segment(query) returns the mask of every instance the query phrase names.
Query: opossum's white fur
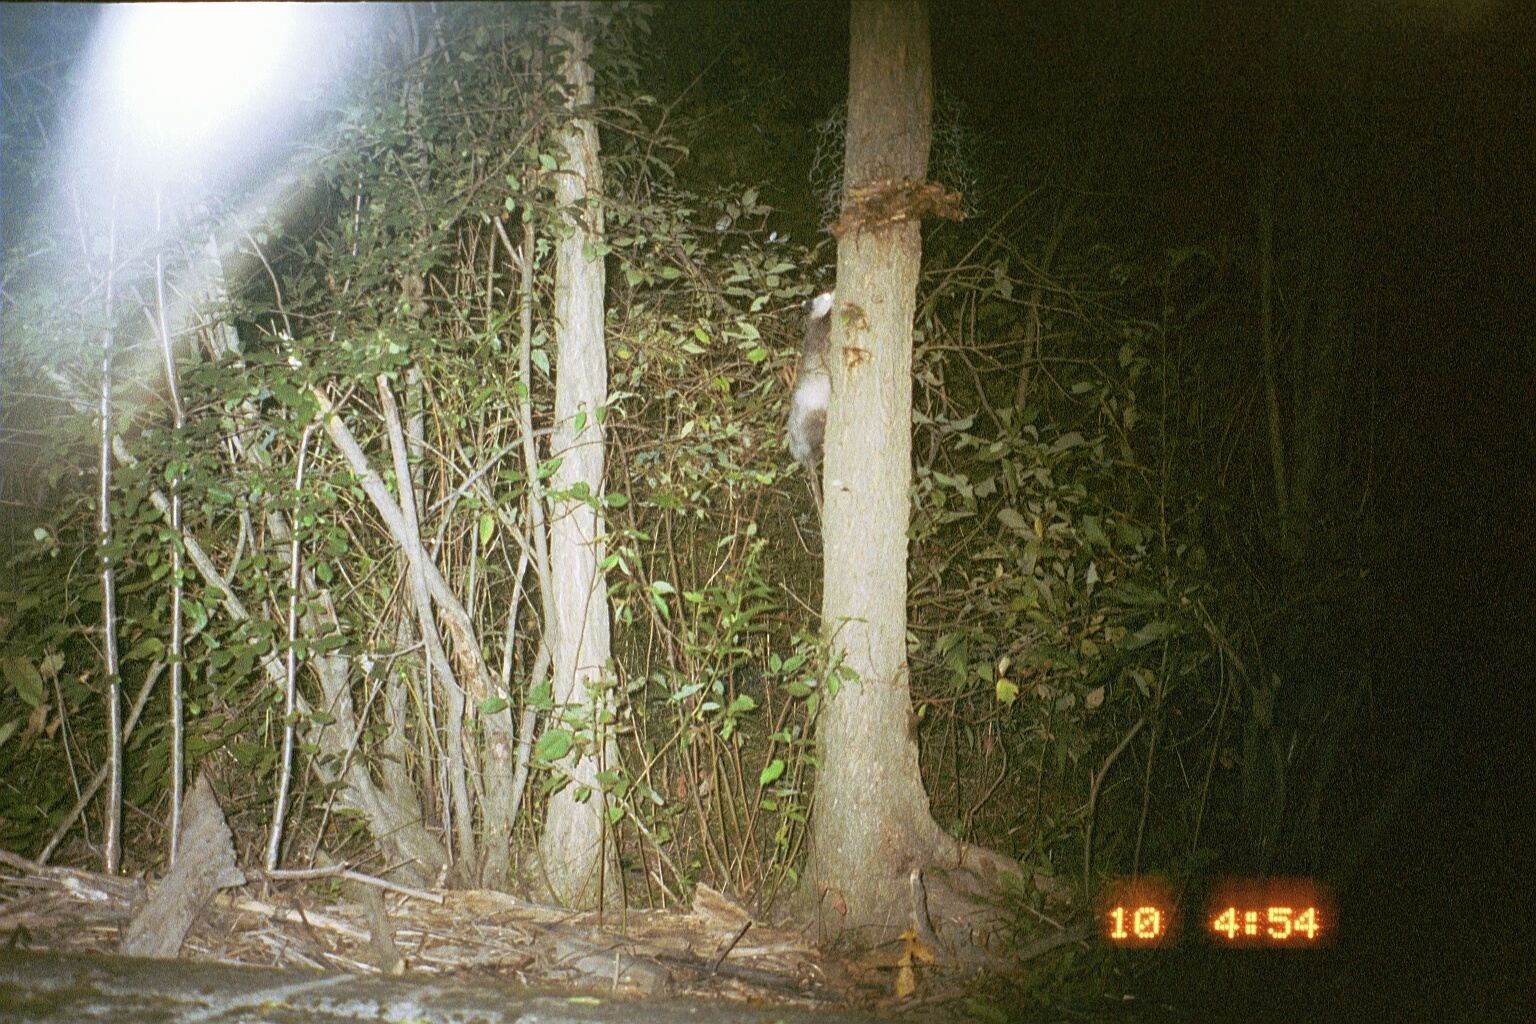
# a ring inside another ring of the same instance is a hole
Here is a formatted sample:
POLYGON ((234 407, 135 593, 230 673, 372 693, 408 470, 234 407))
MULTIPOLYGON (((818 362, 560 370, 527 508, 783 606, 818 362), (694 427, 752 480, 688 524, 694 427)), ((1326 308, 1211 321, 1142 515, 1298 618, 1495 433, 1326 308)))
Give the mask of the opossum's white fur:
POLYGON ((788 424, 789 448, 796 461, 809 466, 819 462, 822 452, 827 407, 830 399, 830 380, 824 371, 802 379, 795 391, 788 424))
POLYGON ((799 362, 796 387, 792 400, 787 429, 789 448, 795 460, 808 467, 814 467, 822 457, 826 418, 831 392, 827 361, 831 325, 829 315, 834 304, 834 292, 824 292, 807 304, 808 315, 805 335, 799 362))

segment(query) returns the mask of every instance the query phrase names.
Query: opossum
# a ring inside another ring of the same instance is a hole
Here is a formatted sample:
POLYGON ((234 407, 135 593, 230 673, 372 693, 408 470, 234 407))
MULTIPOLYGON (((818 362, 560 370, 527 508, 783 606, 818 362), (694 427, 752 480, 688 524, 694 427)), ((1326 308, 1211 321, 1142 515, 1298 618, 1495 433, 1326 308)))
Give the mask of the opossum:
POLYGON ((833 292, 826 292, 807 303, 807 322, 798 368, 797 380, 787 425, 788 444, 793 457, 813 475, 822 457, 827 411, 831 395, 831 386, 827 363, 834 296, 833 292))

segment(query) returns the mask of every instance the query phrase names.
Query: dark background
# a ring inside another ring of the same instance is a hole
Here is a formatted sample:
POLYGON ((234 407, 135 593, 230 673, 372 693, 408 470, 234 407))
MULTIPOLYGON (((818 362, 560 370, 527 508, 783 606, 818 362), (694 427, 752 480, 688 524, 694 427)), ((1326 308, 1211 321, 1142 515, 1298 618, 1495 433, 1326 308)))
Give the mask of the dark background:
MULTIPOLYGON (((1156 249, 1251 232, 1254 179, 1272 133, 1271 88, 1288 95, 1284 145, 1294 166, 1350 175, 1342 208, 1357 303, 1375 325, 1386 414, 1380 443, 1394 469, 1378 486, 1380 532, 1370 559, 1381 587, 1375 672, 1385 761, 1377 779, 1339 781, 1374 788, 1412 766, 1419 747, 1431 753, 1339 894, 1342 932, 1332 949, 1306 956, 1215 952, 1191 941, 1140 964, 1143 999, 1196 1016, 1238 1014, 1228 1019, 1536 1020, 1536 692, 1536 587, 1536 506, 1532 211, 1536 196, 1536 41, 1530 4, 964 3, 938 0, 930 8, 935 89, 955 100, 979 142, 974 158, 988 180, 1004 180, 1051 149, 1058 166, 1090 155, 1095 229, 1118 245, 1156 249), (1283 18, 1287 59, 1275 57, 1283 18)), ((778 117, 810 127, 846 95, 847 11, 843 4, 669 7, 658 23, 658 40, 680 53, 730 54, 704 68, 681 57, 702 90, 733 96, 756 88, 778 117)), ((780 146, 760 151, 786 179, 805 170, 780 146)), ((1372 792, 1341 796, 1370 808, 1372 792)), ((991 196, 994 211, 1017 197, 991 196)))

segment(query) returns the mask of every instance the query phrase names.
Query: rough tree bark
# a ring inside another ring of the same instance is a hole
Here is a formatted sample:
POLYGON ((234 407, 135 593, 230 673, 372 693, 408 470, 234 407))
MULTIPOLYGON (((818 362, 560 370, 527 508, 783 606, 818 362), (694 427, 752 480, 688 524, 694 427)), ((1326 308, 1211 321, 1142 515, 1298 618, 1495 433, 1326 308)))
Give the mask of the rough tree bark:
POLYGON ((1009 858, 958 843, 936 827, 922 783, 912 717, 906 649, 907 541, 911 471, 911 348, 922 239, 917 216, 893 216, 889 197, 924 182, 927 171, 931 98, 927 10, 922 0, 852 3, 850 73, 844 194, 830 362, 832 390, 825 457, 824 574, 823 622, 833 650, 857 676, 827 702, 817 729, 822 769, 815 794, 807 882, 799 894, 824 936, 857 931, 865 941, 881 942, 910 927, 926 928, 925 915, 948 941, 965 940, 996 925, 973 897, 992 889, 999 871, 1018 869, 1009 858), (871 190, 885 193, 885 217, 868 216, 873 203, 858 207, 871 190))
POLYGON ((566 51, 562 70, 572 116, 560 135, 567 157, 556 181, 556 199, 565 222, 556 252, 555 316, 558 357, 552 454, 562 460, 550 483, 557 496, 550 522, 551 569, 557 620, 554 633, 552 694, 556 707, 548 729, 570 729, 573 721, 591 723, 595 742, 556 765, 568 782, 550 797, 540 847, 541 878, 554 898, 565 904, 588 906, 614 899, 618 890, 611 843, 606 841, 605 808, 597 773, 617 763, 616 751, 603 721, 607 702, 590 690, 604 678, 610 651, 610 624, 605 580, 599 566, 604 556, 604 524, 597 508, 580 493, 596 498, 602 491, 605 454, 601 415, 607 396, 604 303, 605 271, 601 255, 587 251, 603 240, 602 189, 596 126, 580 114, 594 100, 591 36, 568 23, 553 34, 566 51))

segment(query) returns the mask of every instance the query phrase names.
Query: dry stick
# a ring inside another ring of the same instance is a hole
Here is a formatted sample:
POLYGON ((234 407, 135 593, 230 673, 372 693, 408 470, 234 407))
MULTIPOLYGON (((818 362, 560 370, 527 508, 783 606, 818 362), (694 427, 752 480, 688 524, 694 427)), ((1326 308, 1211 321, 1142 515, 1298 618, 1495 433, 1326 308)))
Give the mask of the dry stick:
MULTIPOLYGON (((682 882, 685 877, 660 843, 627 801, 615 795, 612 798, 634 823, 642 836, 650 842, 661 861, 671 870, 676 880, 682 882)), ((680 896, 667 887, 664 879, 658 870, 656 880, 665 894, 678 904, 684 903, 680 896)), ((573 784, 580 783, 566 774, 573 784)), ((565 774, 558 767, 554 770, 565 774)))
MULTIPOLYGON (((351 767, 374 702, 384 685, 384 678, 375 679, 367 700, 355 718, 355 727, 346 748, 340 766, 334 775, 338 778, 345 778, 351 767)), ((315 832, 314 841, 308 860, 313 864, 321 852, 321 846, 328 823, 340 791, 339 787, 334 787, 328 795, 315 832)), ((413 651, 416 645, 410 645, 396 652, 393 657, 400 657, 413 651)), ((313 759, 309 764, 314 765, 313 759)))
POLYGON ((1092 776, 1087 810, 1088 814, 1085 835, 1084 866, 1083 883, 1085 896, 1091 898, 1091 865, 1093 829, 1096 803, 1100 785, 1111 766, 1145 724, 1146 719, 1142 718, 1137 721, 1102 764, 1098 772, 1092 776))
MULTIPOLYGON (((180 538, 192 563, 208 584, 222 593, 221 603, 233 621, 243 621, 252 617, 236 594, 229 580, 219 569, 194 536, 184 531, 180 538)), ((275 685, 280 685, 284 678, 284 670, 274 650, 269 649, 260 659, 269 681, 275 685)), ((119 435, 112 439, 117 460, 132 468, 138 466, 138 461, 129 451, 119 435)), ((151 489, 148 496, 162 516, 168 518, 171 503, 159 489, 151 489)), ((249 529, 248 523, 242 525, 242 534, 249 529)))
MULTIPOLYGON (((380 373, 377 381, 397 483, 402 520, 411 594, 419 626, 435 675, 442 683, 448 703, 449 778, 460 858, 473 869, 476 860, 472 815, 467 786, 463 724, 465 712, 465 694, 451 667, 438 632, 425 579, 426 553, 421 542, 403 430, 388 377, 380 373)), ((340 423, 339 417, 331 416, 329 422, 340 423)))
POLYGON ((216 905, 229 907, 275 921, 297 924, 307 928, 319 927, 362 943, 370 942, 371 937, 367 932, 338 917, 321 913, 281 908, 269 902, 220 894, 213 899, 216 905))
MULTIPOLYGON (((1201 799, 1194 828, 1190 849, 1191 858, 1198 848, 1198 843, 1215 764, 1220 751, 1225 719, 1230 702, 1227 669, 1227 659, 1224 639, 1215 628, 1207 616, 1203 625, 1217 642, 1217 653, 1219 658, 1221 687, 1220 711, 1206 775, 1201 792, 1201 799)), ((1205 609, 1196 603, 1203 615, 1205 609)))
MULTIPOLYGON (((75 805, 57 829, 36 859, 39 865, 45 864, 62 839, 72 827, 108 776, 110 765, 103 765, 95 774, 83 793, 78 797, 75 805)), ((151 664, 123 729, 123 742, 130 738, 155 682, 165 667, 165 662, 157 660, 151 664)))
MULTIPOLYGON (((525 697, 518 733, 518 743, 512 787, 508 824, 509 829, 515 827, 528 777, 533 734, 538 712, 525 697)), ((510 603, 504 649, 502 676, 502 689, 510 698, 513 652, 516 639, 517 613, 523 597, 523 586, 528 564, 531 558, 526 541, 521 541, 522 548, 512 599, 510 603)), ((540 682, 550 663, 549 647, 541 641, 533 668, 533 677, 540 682)))
MULTIPOLYGON (((79 737, 75 736, 72 745, 71 738, 74 732, 69 723, 67 705, 63 695, 58 672, 54 671, 51 678, 59 711, 60 735, 61 745, 66 756, 66 761, 72 784, 78 797, 80 793, 79 767, 75 763, 72 747, 80 747, 79 737)), ((82 748, 82 759, 86 756, 82 748)))
POLYGON ((986 804, 995 793, 1008 773, 1008 744, 1000 744, 1002 755, 1002 767, 998 776, 992 785, 972 806, 965 814, 962 820, 966 822, 967 829, 978 811, 986 804))
POLYGON ((721 965, 729 954, 735 947, 753 923, 750 918, 740 926, 731 939, 711 963, 708 971, 712 975, 717 973, 721 965))
POLYGON ((1141 810, 1133 859, 1132 877, 1139 876, 1139 865, 1145 828, 1150 804, 1150 783, 1162 722, 1159 715, 1149 741, 1148 761, 1145 768, 1141 810))
POLYGON ((446 900, 442 894, 398 884, 378 877, 355 871, 342 865, 334 865, 329 867, 309 869, 285 869, 264 871, 265 876, 273 880, 304 880, 322 877, 338 876, 356 882, 442 905, 446 900))
POLYGON ((1040 258, 1036 283, 1027 301, 1029 315, 1025 342, 1024 355, 1015 402, 1016 406, 1022 410, 1026 404, 1030 380, 1030 362, 1039 360, 1044 342, 1040 309, 1043 293, 1043 281, 1049 273, 1053 257, 1074 215, 1081 198, 1081 193, 1073 191, 1058 217, 1051 236, 1043 250, 1040 258))

